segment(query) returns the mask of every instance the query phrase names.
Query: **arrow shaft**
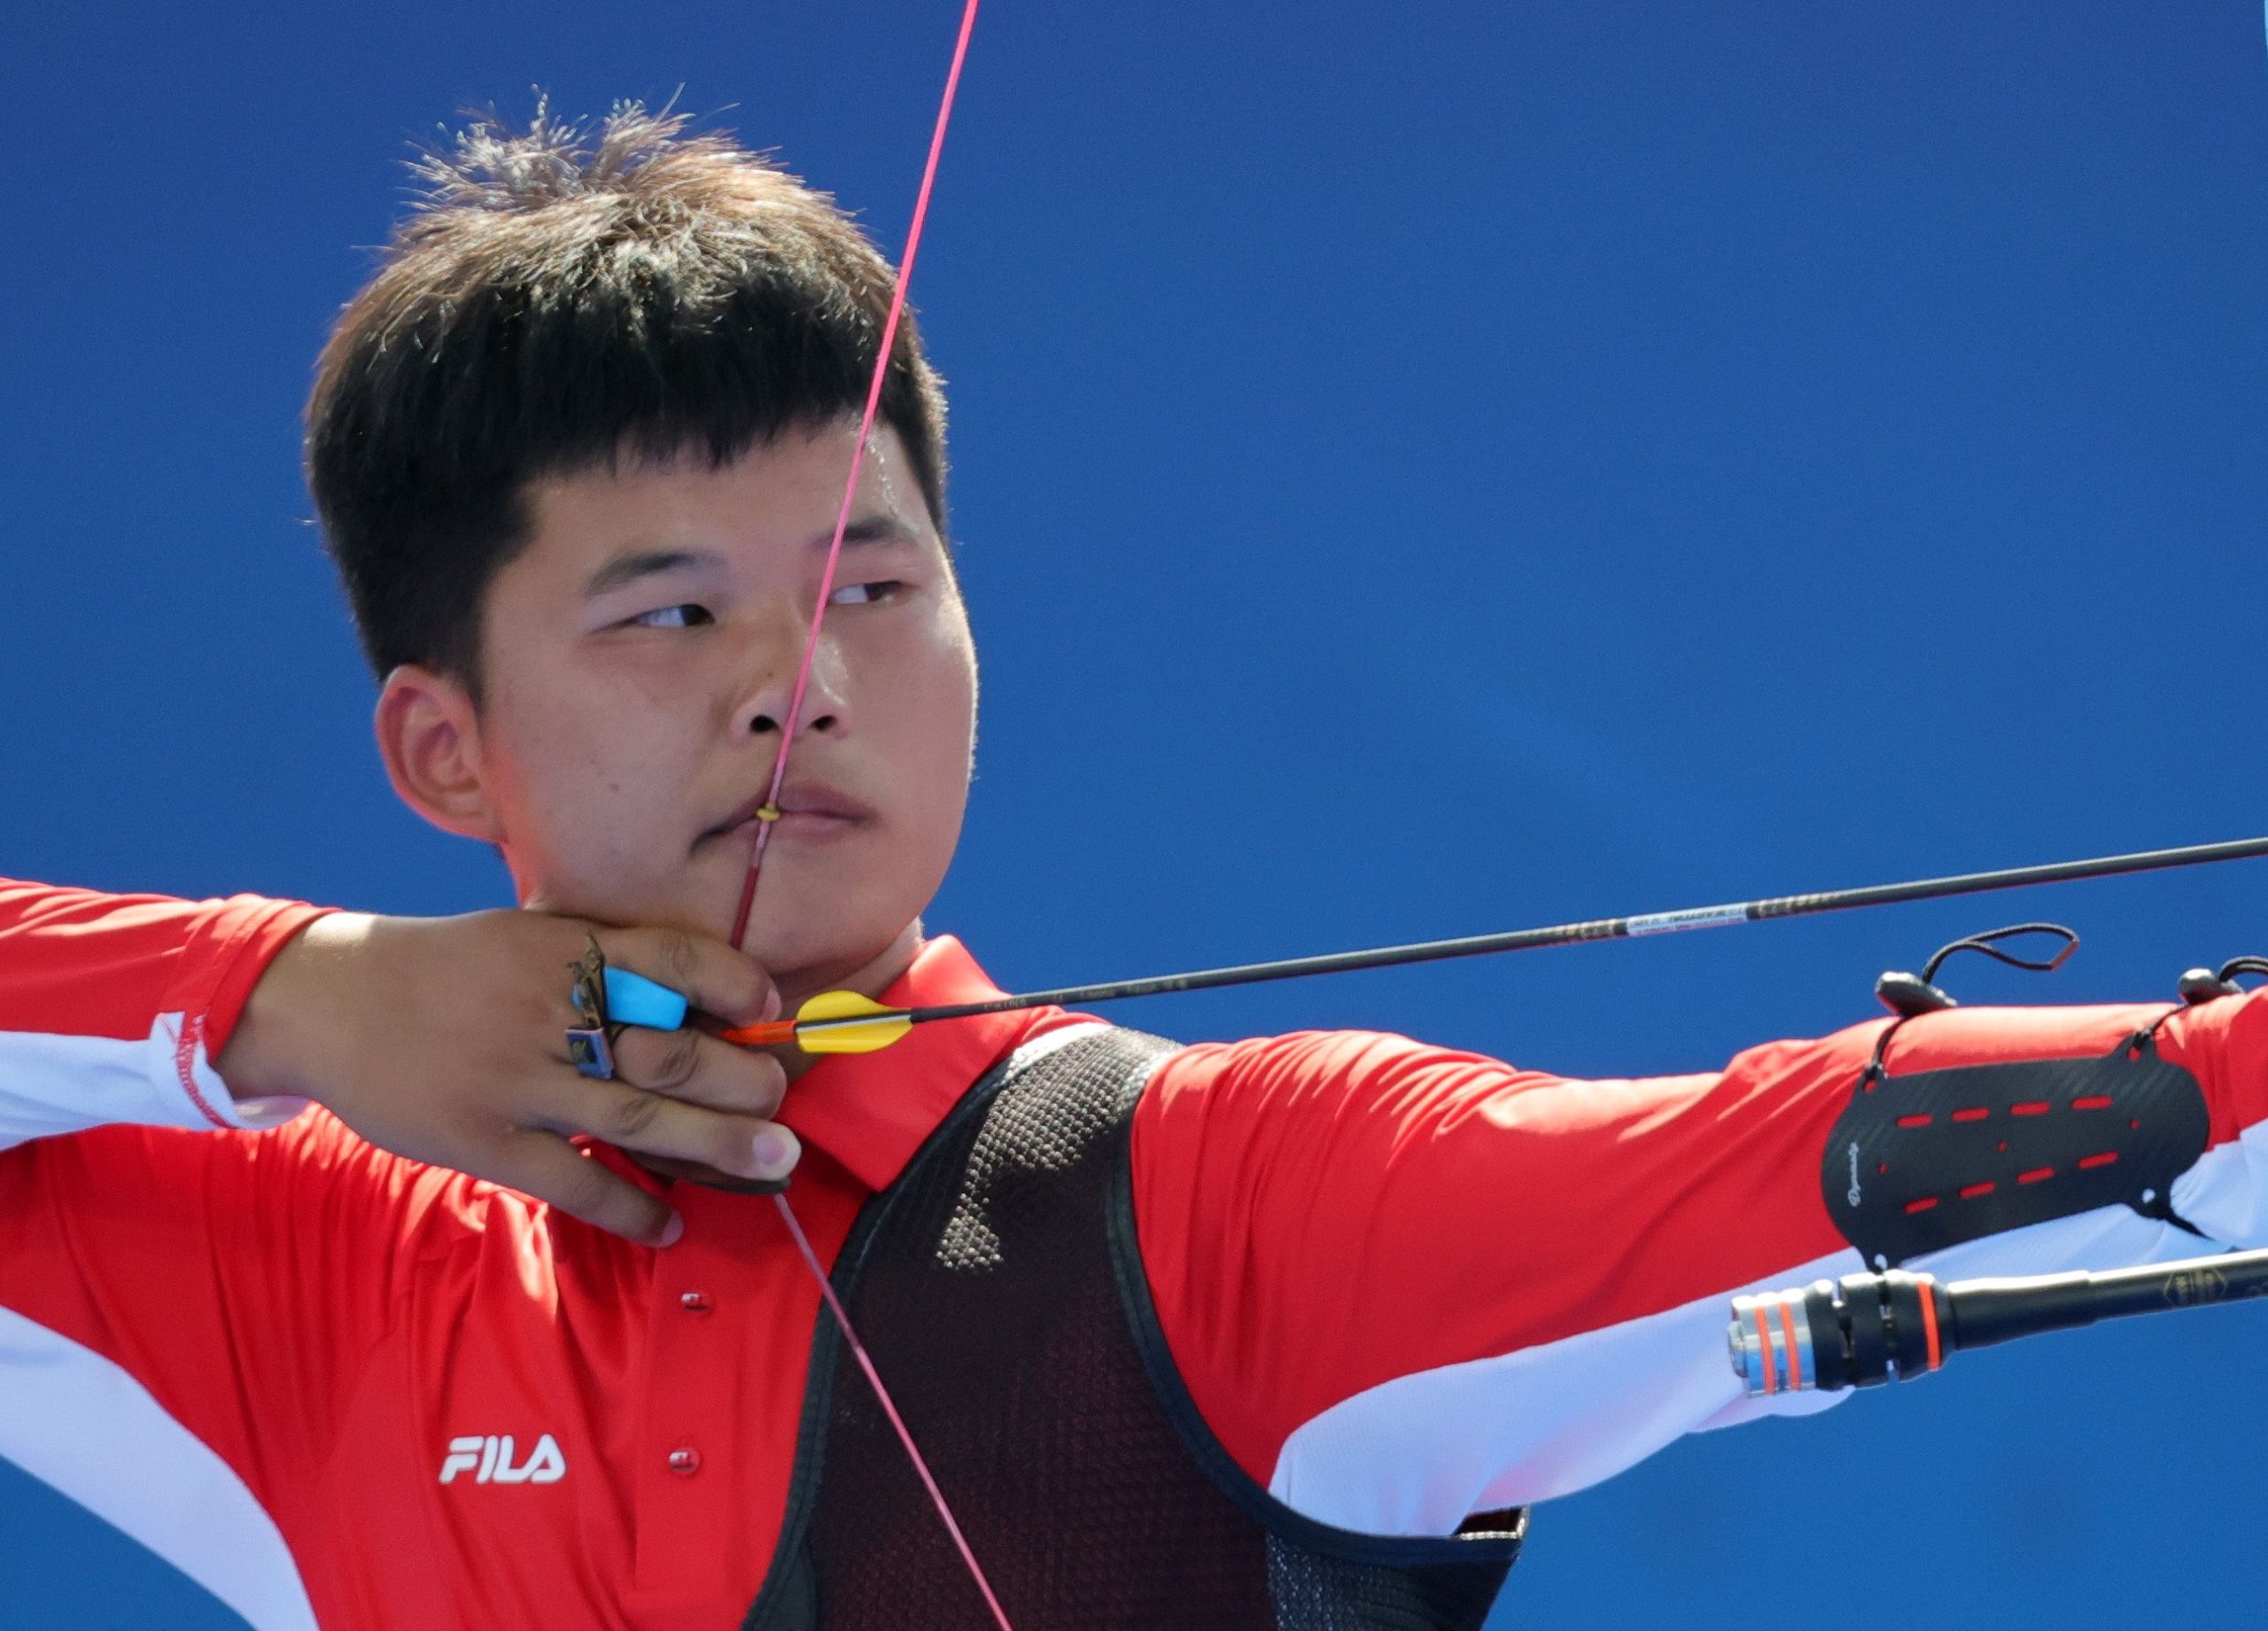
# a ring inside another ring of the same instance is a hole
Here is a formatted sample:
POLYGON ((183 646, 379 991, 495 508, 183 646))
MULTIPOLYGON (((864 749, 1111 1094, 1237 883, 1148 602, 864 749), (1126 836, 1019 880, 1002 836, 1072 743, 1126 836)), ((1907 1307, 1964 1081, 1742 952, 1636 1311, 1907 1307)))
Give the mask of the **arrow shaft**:
MULTIPOLYGON (((1109 1001, 1613 939, 1713 928, 1772 919, 1798 917, 2268 856, 2268 837, 2251 838, 1748 901, 1295 958, 1029 992, 978 1002, 920 1007, 902 1011, 913 1023, 1051 1006, 1079 1006, 1109 1001)), ((809 1032, 866 1021, 849 1020, 803 1021, 796 1029, 809 1032)))

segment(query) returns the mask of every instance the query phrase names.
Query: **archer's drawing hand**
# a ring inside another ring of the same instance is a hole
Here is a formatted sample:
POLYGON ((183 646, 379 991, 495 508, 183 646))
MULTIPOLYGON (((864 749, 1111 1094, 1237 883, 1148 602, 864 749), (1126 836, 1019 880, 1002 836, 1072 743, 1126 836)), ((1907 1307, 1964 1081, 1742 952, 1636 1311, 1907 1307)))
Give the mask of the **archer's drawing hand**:
POLYGON ((775 1018, 781 1001, 765 972, 721 941, 676 929, 617 928, 532 911, 497 910, 435 920, 337 913, 315 920, 272 960, 215 1066, 237 1099, 292 1093, 316 1100, 370 1143, 411 1159, 454 1169, 520 1191, 597 1226, 646 1245, 670 1245, 682 1230, 670 1207, 579 1153, 567 1138, 586 1132, 662 1170, 759 1181, 784 1179, 801 1152, 793 1133, 772 1122, 786 1087, 777 1060, 726 1044, 691 1025, 672 1033, 631 1027, 617 1035, 613 1080, 586 1078, 570 1063, 563 1033, 577 1021, 571 970, 594 935, 609 962, 684 992, 695 1008, 731 1026, 775 1018))

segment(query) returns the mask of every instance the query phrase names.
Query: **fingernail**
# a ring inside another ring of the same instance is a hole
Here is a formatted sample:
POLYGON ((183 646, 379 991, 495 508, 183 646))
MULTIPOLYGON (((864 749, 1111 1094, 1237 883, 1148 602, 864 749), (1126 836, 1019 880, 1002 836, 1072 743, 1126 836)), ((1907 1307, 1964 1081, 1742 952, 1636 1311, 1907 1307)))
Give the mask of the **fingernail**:
POLYGON ((773 988, 767 990, 760 1016, 760 1021, 768 1021, 777 1019, 782 1011, 782 999, 777 989, 773 988))
POLYGON ((660 1234, 659 1244, 664 1248, 675 1245, 683 1236, 685 1230, 683 1215, 672 1213, 667 1220, 660 1234))
POLYGON ((784 1177, 799 1158, 799 1146, 793 1135, 781 1129, 757 1135, 754 1141, 754 1154, 765 1177, 784 1177))

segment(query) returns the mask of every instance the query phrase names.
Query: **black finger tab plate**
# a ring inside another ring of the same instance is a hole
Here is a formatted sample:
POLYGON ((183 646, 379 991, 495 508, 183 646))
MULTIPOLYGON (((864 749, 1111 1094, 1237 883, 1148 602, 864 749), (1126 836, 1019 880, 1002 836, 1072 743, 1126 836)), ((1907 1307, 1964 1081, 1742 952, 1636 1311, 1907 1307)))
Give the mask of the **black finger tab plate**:
POLYGON ((2124 1204, 2154 1216, 2169 1216, 2168 1188, 2208 1147, 2210 1118, 2197 1079, 2141 1040, 2108 1057, 2020 1061, 1891 1076, 1868 1071, 1830 1135, 1821 1168, 1824 1200, 1839 1231, 1873 1264, 1892 1264, 1979 1237, 2109 1205, 2124 1204))

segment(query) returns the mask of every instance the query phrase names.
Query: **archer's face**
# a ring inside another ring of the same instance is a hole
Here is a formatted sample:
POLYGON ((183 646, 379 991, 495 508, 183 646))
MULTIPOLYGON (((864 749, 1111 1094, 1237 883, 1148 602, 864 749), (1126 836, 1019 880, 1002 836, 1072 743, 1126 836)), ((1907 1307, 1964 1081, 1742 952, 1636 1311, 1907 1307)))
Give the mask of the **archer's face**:
MULTIPOLYGON (((547 478, 530 486, 533 540, 494 580, 485 610, 478 735, 483 785, 524 903, 618 922, 664 923, 729 935, 855 446, 856 423, 845 421, 811 433, 794 430, 714 472, 698 457, 547 478)), ((971 633, 947 555, 895 431, 881 427, 868 447, 745 944, 793 998, 908 946, 956 847, 970 776, 976 679, 971 633)))

